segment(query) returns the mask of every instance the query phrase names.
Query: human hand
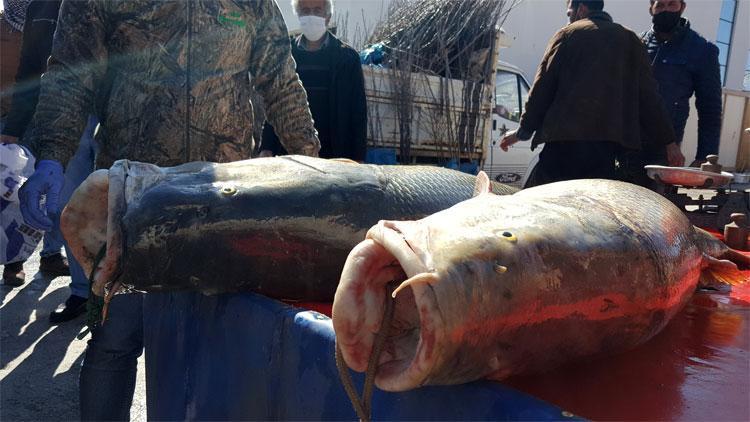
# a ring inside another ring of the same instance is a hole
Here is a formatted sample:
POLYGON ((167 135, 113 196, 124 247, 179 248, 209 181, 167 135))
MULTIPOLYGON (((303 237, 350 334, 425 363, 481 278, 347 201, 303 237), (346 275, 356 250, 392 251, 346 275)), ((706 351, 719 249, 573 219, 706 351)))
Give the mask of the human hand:
POLYGON ((14 136, 2 134, 0 134, 0 143, 7 144, 16 144, 18 140, 18 138, 14 136))
POLYGON ((23 185, 19 190, 20 210, 26 224, 38 230, 49 231, 52 227, 52 222, 48 215, 57 212, 58 201, 60 192, 64 181, 62 165, 58 162, 53 160, 41 160, 38 163, 35 171, 23 185), (46 201, 45 205, 46 211, 41 209, 41 196, 46 194, 46 201))
POLYGON ((312 157, 319 157, 319 153, 320 147, 319 143, 317 144, 311 144, 304 147, 302 151, 302 155, 304 155, 312 157))
POLYGON ((676 167, 680 167, 684 166, 685 162, 685 158, 680 149, 680 146, 674 142, 667 145, 666 146, 667 159, 669 166, 676 167))
POLYGON ((510 146, 514 145, 515 143, 519 142, 519 140, 517 136, 517 130, 516 130, 508 132, 502 139, 501 142, 500 147, 502 150, 507 152, 510 146))

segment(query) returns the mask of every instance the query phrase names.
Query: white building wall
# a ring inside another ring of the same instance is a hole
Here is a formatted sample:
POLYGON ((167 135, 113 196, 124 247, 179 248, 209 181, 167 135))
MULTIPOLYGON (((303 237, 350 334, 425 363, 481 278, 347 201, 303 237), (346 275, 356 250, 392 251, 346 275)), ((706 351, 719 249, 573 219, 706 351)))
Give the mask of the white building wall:
MULTIPOLYGON (((743 80, 750 50, 750 0, 739 0, 735 20, 733 32, 732 43, 728 65, 726 84, 727 89, 739 90, 743 90, 743 80)), ((714 41, 716 36, 714 33, 714 41)))

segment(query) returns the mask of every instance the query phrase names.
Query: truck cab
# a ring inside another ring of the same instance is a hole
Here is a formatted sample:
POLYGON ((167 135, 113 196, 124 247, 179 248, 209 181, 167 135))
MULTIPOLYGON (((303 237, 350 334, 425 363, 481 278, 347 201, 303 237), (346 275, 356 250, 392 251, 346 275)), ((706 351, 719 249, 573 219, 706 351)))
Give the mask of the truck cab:
POLYGON ((483 169, 492 180, 519 187, 523 186, 527 179, 531 169, 538 159, 538 155, 541 150, 541 146, 532 151, 530 141, 514 144, 507 152, 500 150, 500 141, 507 132, 517 129, 530 91, 530 84, 521 69, 509 63, 500 61, 496 69, 494 101, 492 111, 492 123, 491 134, 484 159, 483 169))

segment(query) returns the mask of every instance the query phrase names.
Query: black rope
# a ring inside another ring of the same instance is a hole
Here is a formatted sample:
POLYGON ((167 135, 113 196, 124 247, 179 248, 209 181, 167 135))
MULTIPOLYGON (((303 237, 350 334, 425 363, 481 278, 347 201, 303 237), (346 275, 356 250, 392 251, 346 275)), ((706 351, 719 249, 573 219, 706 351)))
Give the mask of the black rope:
POLYGON ((94 275, 98 266, 105 256, 106 254, 106 242, 100 249, 95 257, 91 271, 88 277, 89 285, 89 299, 87 303, 88 326, 92 328, 99 324, 102 320, 103 308, 105 304, 103 299, 93 293, 94 275))
POLYGON ((350 374, 342 355, 338 342, 336 342, 335 349, 335 356, 336 364, 342 384, 349 398, 360 421, 368 422, 371 420, 372 408, 371 409, 374 383, 377 367, 391 324, 393 318, 395 301, 392 297, 394 286, 390 283, 387 287, 387 293, 385 306, 385 310, 381 324, 381 328, 376 337, 374 346, 368 362, 368 366, 365 375, 362 398, 360 398, 355 388, 350 374))

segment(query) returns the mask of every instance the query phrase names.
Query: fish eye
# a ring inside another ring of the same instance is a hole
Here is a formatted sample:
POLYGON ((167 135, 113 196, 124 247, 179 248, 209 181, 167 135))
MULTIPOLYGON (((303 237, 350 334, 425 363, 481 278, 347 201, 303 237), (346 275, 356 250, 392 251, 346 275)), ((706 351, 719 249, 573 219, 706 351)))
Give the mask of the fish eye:
POLYGON ((222 188, 221 188, 220 192, 224 195, 226 196, 230 196, 235 194, 237 193, 237 189, 231 186, 226 186, 222 188))
POLYGON ((502 237, 511 242, 515 242, 517 241, 517 237, 512 233, 507 231, 505 231, 502 233, 502 237))

